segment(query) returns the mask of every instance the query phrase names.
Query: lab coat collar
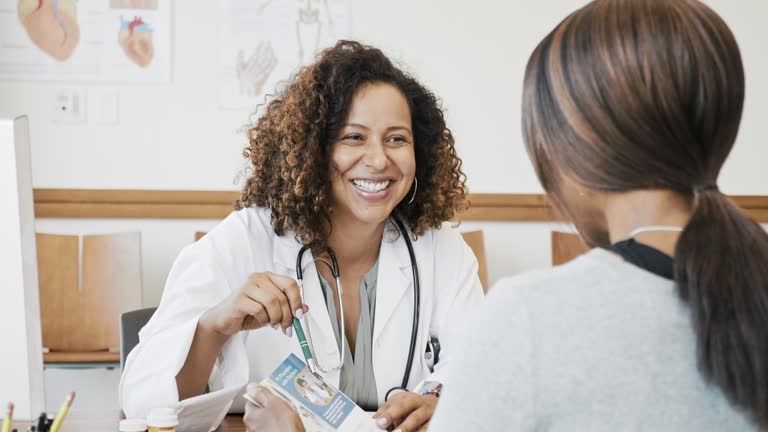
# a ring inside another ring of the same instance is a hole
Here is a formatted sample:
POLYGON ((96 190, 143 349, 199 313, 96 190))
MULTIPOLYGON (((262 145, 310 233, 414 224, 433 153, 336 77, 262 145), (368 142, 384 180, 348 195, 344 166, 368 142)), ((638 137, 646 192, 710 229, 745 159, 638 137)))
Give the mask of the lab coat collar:
POLYGON ((404 299, 405 294, 412 289, 411 262, 405 241, 393 221, 389 221, 386 226, 380 249, 377 282, 377 289, 373 340, 375 344, 388 325, 391 318, 397 307, 404 299))
MULTIPOLYGON (((392 316, 400 303, 404 301, 406 293, 411 292, 413 285, 410 256, 404 240, 394 221, 390 220, 386 225, 380 249, 377 282, 377 289, 373 341, 375 343, 386 329, 392 316)), ((326 347, 325 352, 315 354, 328 356, 323 365, 337 364, 339 353, 331 323, 310 249, 304 255, 302 261, 305 303, 311 308, 308 317, 312 322, 312 334, 317 351, 322 351, 321 347, 326 347), (322 333, 321 338, 315 333, 322 333)), ((296 278, 296 257, 302 246, 295 238, 294 233, 290 232, 277 238, 274 250, 274 262, 282 267, 292 277, 296 278)), ((418 242, 414 242, 413 247, 418 261, 419 252, 418 242)), ((339 268, 342 275, 345 269, 339 268)))

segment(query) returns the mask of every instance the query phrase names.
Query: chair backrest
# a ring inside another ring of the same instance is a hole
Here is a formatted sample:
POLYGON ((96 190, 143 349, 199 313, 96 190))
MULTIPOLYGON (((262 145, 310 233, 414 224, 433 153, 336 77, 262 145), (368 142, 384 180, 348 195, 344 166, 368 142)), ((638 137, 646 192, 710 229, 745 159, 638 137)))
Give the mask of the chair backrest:
POLYGON ((200 231, 196 231, 198 232, 195 232, 195 241, 196 241, 200 240, 203 236, 207 234, 207 232, 200 231))
POLYGON ((551 237, 552 265, 561 265, 584 253, 588 252, 591 249, 586 245, 578 234, 553 231, 552 230, 551 237))
POLYGON ((73 346, 77 346, 79 337, 77 333, 81 318, 86 315, 82 312, 86 309, 86 299, 79 294, 79 236, 46 234, 37 233, 36 237, 40 299, 40 305, 42 340, 43 346, 53 350, 67 350, 73 346))
POLYGON ((38 271, 40 275, 40 296, 43 344, 52 352, 90 352, 117 349, 120 343, 119 323, 118 318, 123 312, 139 308, 142 303, 141 242, 140 233, 121 233, 117 234, 82 236, 82 253, 80 253, 78 236, 43 234, 38 234, 38 271))
POLYGON ((462 236, 467 244, 472 250, 478 261, 478 276, 484 291, 486 294, 489 288, 487 277, 487 265, 483 233, 480 229, 476 231, 461 232, 462 236))
POLYGON ((145 326, 152 316, 157 308, 151 307, 127 312, 122 314, 120 322, 120 347, 121 353, 120 357, 121 369, 123 369, 128 355, 139 342, 139 331, 145 326))

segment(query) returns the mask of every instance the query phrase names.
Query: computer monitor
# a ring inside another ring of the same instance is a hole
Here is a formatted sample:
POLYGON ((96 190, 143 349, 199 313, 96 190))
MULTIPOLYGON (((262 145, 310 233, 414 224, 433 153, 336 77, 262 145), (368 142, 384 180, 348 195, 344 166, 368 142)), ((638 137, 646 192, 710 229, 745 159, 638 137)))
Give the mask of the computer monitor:
POLYGON ((4 417, 6 403, 13 402, 15 406, 14 418, 30 420, 45 409, 41 330, 33 200, 29 131, 29 122, 26 116, 14 119, 0 119, 0 264, 0 365, 0 408, 4 417))

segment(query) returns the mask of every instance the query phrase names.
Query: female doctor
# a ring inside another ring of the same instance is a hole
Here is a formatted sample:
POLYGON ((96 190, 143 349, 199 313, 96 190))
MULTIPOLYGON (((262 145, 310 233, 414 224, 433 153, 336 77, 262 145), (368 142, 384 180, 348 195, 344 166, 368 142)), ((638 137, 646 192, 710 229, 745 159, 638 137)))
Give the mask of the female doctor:
MULTIPOLYGON (((315 63, 303 69, 272 99, 248 134, 250 143, 244 152, 254 167, 233 213, 199 241, 183 249, 172 268, 158 310, 140 333, 140 344, 129 354, 120 385, 121 405, 128 417, 144 416, 151 409, 211 391, 263 380, 291 353, 305 360, 291 322, 295 316, 305 325, 318 373, 368 411, 380 409, 378 420, 381 427, 416 431, 430 421, 437 397, 392 389, 436 386, 457 347, 441 346, 439 369, 434 368, 436 341, 482 298, 476 259, 457 231, 444 224, 466 206, 466 188, 453 140, 435 96, 410 76, 398 69, 379 50, 353 42, 341 42, 320 54, 315 63)), ((269 409, 247 404, 245 421, 250 430, 279 419, 269 409)))

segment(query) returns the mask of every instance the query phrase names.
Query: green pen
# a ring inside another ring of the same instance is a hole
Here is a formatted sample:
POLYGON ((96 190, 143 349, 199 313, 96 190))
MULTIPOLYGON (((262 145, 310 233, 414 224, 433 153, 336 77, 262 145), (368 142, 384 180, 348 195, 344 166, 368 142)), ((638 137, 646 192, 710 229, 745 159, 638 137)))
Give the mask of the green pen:
POLYGON ((293 320, 293 326, 300 344, 304 357, 308 366, 310 370, 313 374, 317 374, 317 372, 312 353, 304 333, 302 325, 298 318, 294 317, 293 320))

